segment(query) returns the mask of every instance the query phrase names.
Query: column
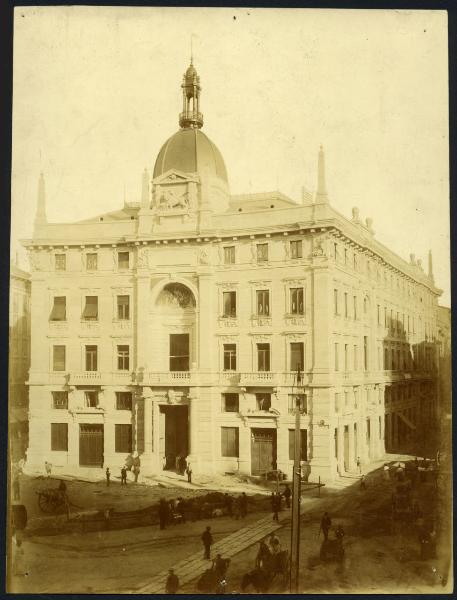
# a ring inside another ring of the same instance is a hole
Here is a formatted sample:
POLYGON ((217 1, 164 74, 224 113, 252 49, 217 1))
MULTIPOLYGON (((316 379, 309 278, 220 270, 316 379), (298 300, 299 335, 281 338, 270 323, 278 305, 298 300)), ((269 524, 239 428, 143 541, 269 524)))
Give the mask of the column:
POLYGON ((148 325, 148 314, 149 284, 150 276, 145 274, 137 275, 137 293, 135 310, 133 310, 134 319, 133 330, 135 332, 134 359, 133 363, 137 370, 150 370, 151 366, 148 363, 148 349, 147 345, 148 339, 147 331, 148 325))
POLYGON ((344 466, 344 424, 341 422, 339 422, 337 428, 337 445, 338 449, 337 468, 339 475, 343 475, 345 471, 344 466))
POLYGON ((355 467, 355 462, 354 458, 355 454, 354 439, 354 424, 350 423, 348 427, 349 435, 349 459, 348 464, 347 466, 349 471, 353 471, 355 467))
POLYGON ((311 468, 310 481, 317 481, 319 476, 324 480, 328 481, 333 479, 335 475, 334 440, 333 436, 334 428, 334 420, 329 417, 331 403, 333 402, 333 393, 332 388, 314 388, 312 391, 312 408, 310 424, 311 448, 311 457, 310 464, 311 468))
POLYGON ((239 429, 239 469, 240 473, 247 474, 251 474, 251 429, 246 422, 241 422, 239 429))
POLYGON ((190 451, 188 459, 191 464, 194 471, 198 471, 199 447, 198 441, 199 433, 198 421, 199 417, 198 404, 199 398, 198 391, 194 390, 189 395, 189 431, 190 451))
POLYGON ((199 308, 197 350, 198 354, 198 368, 200 372, 212 372, 214 368, 214 364, 216 357, 213 350, 214 342, 213 327, 212 325, 216 317, 213 298, 216 291, 214 284, 212 273, 199 273, 199 308))
POLYGON ((152 399, 147 397, 143 399, 143 416, 144 438, 144 451, 141 460, 142 468, 148 473, 153 472, 153 451, 152 428, 152 407, 153 409, 152 399))

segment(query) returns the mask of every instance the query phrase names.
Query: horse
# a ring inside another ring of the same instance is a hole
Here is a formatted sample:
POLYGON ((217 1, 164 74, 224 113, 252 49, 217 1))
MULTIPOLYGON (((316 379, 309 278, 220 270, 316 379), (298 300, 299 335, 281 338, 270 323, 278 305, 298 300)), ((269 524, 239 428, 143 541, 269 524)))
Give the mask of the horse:
POLYGON ((289 576, 290 564, 290 559, 288 551, 284 550, 274 554, 271 552, 266 544, 262 544, 259 549, 259 552, 256 558, 256 565, 254 569, 243 576, 241 583, 242 590, 246 589, 251 584, 257 592, 266 593, 277 575, 281 576, 284 584, 289 576))

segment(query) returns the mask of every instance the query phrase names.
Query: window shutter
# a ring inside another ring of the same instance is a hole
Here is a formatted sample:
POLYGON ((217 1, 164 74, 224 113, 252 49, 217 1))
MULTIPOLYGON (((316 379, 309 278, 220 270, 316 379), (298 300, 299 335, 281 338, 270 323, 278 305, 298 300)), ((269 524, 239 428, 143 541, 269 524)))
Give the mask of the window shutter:
POLYGON ((98 296, 86 296, 86 302, 85 307, 83 313, 83 318, 88 319, 98 319, 98 296))
POLYGON ((50 318, 53 321, 62 321, 66 320, 66 297, 54 297, 54 302, 50 318))

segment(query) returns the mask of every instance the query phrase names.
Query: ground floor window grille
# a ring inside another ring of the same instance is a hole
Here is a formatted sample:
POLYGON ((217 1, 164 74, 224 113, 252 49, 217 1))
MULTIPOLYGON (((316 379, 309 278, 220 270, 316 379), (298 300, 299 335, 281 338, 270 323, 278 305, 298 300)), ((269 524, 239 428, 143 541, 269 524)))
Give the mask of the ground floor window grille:
POLYGON ((221 427, 221 455, 224 457, 239 457, 239 428, 235 427, 221 427))
POLYGON ((68 423, 51 423, 51 451, 68 451, 68 423))

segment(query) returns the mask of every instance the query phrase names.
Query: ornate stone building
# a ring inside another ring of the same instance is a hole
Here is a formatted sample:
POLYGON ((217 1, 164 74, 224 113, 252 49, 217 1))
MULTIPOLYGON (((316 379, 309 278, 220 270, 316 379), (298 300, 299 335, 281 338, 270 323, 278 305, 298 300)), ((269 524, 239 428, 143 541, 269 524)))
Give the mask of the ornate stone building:
POLYGON ((145 169, 140 202, 71 225, 46 222, 44 182, 41 178, 34 238, 26 241, 32 269, 32 360, 30 372, 30 440, 28 464, 40 466, 47 460, 67 468, 109 466, 118 469, 130 452, 139 452, 143 474, 174 468, 177 455, 187 456, 195 472, 239 472, 257 475, 276 467, 289 474, 292 467, 295 397, 301 395, 302 458, 310 467, 312 477, 330 478, 354 467, 358 456, 366 462, 384 455, 385 443, 394 448, 416 428, 420 413, 432 416, 436 407, 435 348, 438 291, 430 267, 426 274, 418 260, 404 261, 375 239, 371 219, 362 220, 356 207, 348 220, 328 204, 323 149, 318 152, 317 192, 296 202, 278 192, 231 196, 224 159, 215 145, 202 131, 199 78, 192 63, 182 79, 183 106, 179 119, 180 129, 161 147, 151 178, 145 169), (297 387, 297 367, 303 372, 302 385, 297 387))

